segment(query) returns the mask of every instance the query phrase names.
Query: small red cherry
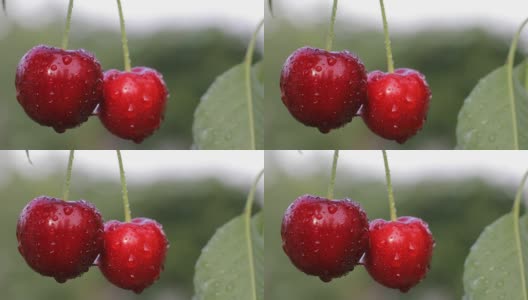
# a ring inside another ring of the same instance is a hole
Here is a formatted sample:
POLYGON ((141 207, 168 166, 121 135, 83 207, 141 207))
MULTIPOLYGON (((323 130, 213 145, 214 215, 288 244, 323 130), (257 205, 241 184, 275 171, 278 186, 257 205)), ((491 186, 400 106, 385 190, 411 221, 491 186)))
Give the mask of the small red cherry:
POLYGON ((335 278, 340 277, 353 270, 368 247, 368 221, 365 213, 359 204, 348 199, 338 200, 331 200, 310 195, 305 195, 296 199, 288 208, 283 216, 281 231, 283 250, 298 269, 309 275, 319 276, 322 281, 328 282, 335 278))
POLYGON ((65 201, 45 196, 40 196, 29 202, 23 210, 18 219, 16 235, 18 242, 18 250, 30 267, 41 275, 54 277, 56 281, 62 283, 69 279, 75 278, 87 271, 103 248, 103 222, 100 214, 93 204, 83 200, 77 201, 65 201))
POLYGON ((145 138, 151 135, 159 128, 164 116, 165 109, 168 93, 165 83, 161 74, 153 69, 145 67, 134 67, 130 72, 114 70, 109 70, 104 73, 104 99, 99 108, 99 117, 104 126, 113 134, 124 139, 132 140, 137 143, 141 143, 145 138))
POLYGON ((39 45, 29 50, 22 58, 17 67, 15 83, 18 101, 29 117, 41 125, 53 127, 55 131, 61 133, 70 128, 78 126, 87 120, 102 99, 103 76, 100 64, 92 54, 82 49, 76 50, 65 50, 43 45, 39 45))
POLYGON ((155 221, 147 218, 136 218, 129 222, 121 222, 113 220, 105 223, 104 228, 104 248, 99 258, 98 263, 100 269, 105 277, 115 285, 121 288, 131 290, 139 294, 158 279, 163 268, 167 250, 169 244, 161 225, 155 221))
POLYGON ((429 269, 434 247, 434 240, 427 223, 418 218, 410 217, 401 217, 394 221, 387 221, 379 219, 370 222, 370 245, 365 257, 365 266, 372 278, 384 286, 406 292, 420 282, 426 275, 429 269))
POLYGON ((307 47, 299 48, 289 56, 282 69, 280 81, 280 86, 282 94, 282 101, 292 115, 300 122, 307 126, 316 127, 323 133, 327 133, 332 130, 343 126, 351 121, 366 100, 366 81, 367 77, 364 65, 357 56, 347 51, 333 52, 307 47))
POLYGON ((367 86, 368 94, 368 100, 361 113, 365 123, 374 133, 386 139, 394 140, 402 144, 417 133, 422 128, 427 116, 428 109, 431 96, 431 92, 424 75, 412 69, 398 69, 393 73, 386 73, 379 71, 374 71, 368 74, 368 82, 367 86))

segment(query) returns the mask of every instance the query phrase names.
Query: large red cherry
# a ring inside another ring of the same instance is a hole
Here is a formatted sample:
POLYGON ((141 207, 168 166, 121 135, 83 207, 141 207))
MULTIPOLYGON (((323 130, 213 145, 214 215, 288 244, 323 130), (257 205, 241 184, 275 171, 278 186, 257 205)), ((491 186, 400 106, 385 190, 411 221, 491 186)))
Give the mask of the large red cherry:
POLYGON ((75 278, 87 271, 103 248, 103 222, 99 211, 90 203, 83 200, 77 201, 64 201, 46 196, 42 196, 34 199, 26 205, 18 219, 16 235, 18 242, 18 250, 30 267, 37 272, 45 276, 54 277, 58 282, 62 283, 69 279, 75 278))
POLYGON ((18 101, 29 117, 41 125, 53 127, 55 131, 61 133, 70 128, 78 126, 87 120, 102 99, 103 76, 100 64, 92 54, 82 49, 76 50, 65 50, 43 45, 39 45, 29 50, 22 58, 17 67, 15 83, 18 101))

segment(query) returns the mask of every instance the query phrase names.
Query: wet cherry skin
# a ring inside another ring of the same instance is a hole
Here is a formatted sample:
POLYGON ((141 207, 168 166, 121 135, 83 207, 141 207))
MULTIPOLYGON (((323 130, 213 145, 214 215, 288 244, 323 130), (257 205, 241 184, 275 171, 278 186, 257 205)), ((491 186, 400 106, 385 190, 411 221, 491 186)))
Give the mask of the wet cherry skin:
POLYGON ((297 198, 288 208, 283 216, 281 231, 283 250, 298 269, 307 274, 317 276, 324 282, 328 282, 335 278, 340 277, 353 270, 368 247, 368 221, 365 213, 359 204, 348 199, 334 201, 320 197, 309 195, 305 195, 297 198))
POLYGON ((370 237, 369 248, 365 257, 365 266, 372 278, 384 286, 406 292, 421 281, 427 274, 433 254, 434 240, 427 223, 418 218, 412 217, 401 217, 394 221, 387 221, 379 219, 370 222, 370 237))
POLYGON ((401 144, 404 143, 411 137, 421 130, 426 119, 431 97, 431 91, 426 81, 425 76, 417 71, 410 69, 398 69, 393 73, 386 73, 379 71, 374 71, 368 74, 368 82, 367 86, 368 96, 368 100, 363 109, 361 114, 366 125, 376 134, 386 139, 393 140, 401 144))
POLYGON ((56 281, 62 283, 69 279, 75 278, 87 271, 103 248, 103 220, 98 210, 90 203, 83 200, 77 201, 65 201, 45 196, 40 196, 29 202, 23 210, 18 218, 16 234, 18 242, 18 250, 30 267, 41 275, 54 277, 56 281))
POLYGON ((103 75, 100 64, 92 54, 82 49, 76 50, 65 50, 43 45, 39 45, 29 50, 21 59, 17 68, 15 81, 17 100, 31 119, 44 126, 50 126, 57 132, 61 133, 70 128, 78 126, 87 120, 102 99, 103 75))
POLYGON ((282 94, 282 101, 292 115, 300 122, 307 126, 316 127, 323 133, 327 133, 331 130, 341 127, 350 122, 360 108, 366 101, 366 83, 367 77, 364 65, 357 56, 347 51, 334 52, 308 47, 303 47, 293 52, 288 58, 283 66, 280 79, 280 87, 282 94))
POLYGON ((109 70, 104 73, 104 88, 103 95, 104 99, 99 108, 99 117, 104 126, 112 133, 121 138, 131 140, 137 143, 141 143, 144 139, 151 135, 159 128, 164 116, 165 109, 168 96, 168 90, 161 74, 153 69, 145 67, 134 67, 130 72, 114 70, 109 70))
POLYGON ((169 244, 161 225, 155 221, 147 218, 136 218, 129 222, 121 222, 113 220, 105 223, 104 228, 104 248, 98 261, 99 267, 105 277, 115 285, 121 288, 131 290, 139 294, 158 279, 163 268, 167 250, 169 244))

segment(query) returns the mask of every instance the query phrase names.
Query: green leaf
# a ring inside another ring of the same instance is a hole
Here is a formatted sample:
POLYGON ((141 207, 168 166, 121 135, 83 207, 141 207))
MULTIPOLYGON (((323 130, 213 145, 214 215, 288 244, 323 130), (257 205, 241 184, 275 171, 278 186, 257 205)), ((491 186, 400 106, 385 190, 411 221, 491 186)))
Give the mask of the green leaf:
POLYGON ((472 247, 470 253, 466 259, 463 279, 465 295, 464 299, 469 300, 495 300, 499 299, 510 300, 526 300, 526 294, 527 284, 522 279, 521 267, 526 274, 528 270, 526 263, 520 264, 520 256, 526 262, 528 258, 528 217, 525 216, 520 219, 520 239, 522 246, 522 253, 519 253, 516 243, 516 236, 514 228, 514 218, 512 214, 507 214, 488 226, 484 230, 476 242, 472 247))
POLYGON ((202 249, 202 253, 196 264, 194 280, 195 293, 194 300, 264 300, 264 229, 262 213, 258 213, 252 218, 251 227, 256 284, 256 292, 251 288, 248 250, 246 246, 245 225, 244 215, 239 216, 233 219, 218 229, 206 246, 202 249), (256 293, 257 299, 253 298, 256 293))
MULTIPOLYGON (((197 148, 202 149, 251 149, 251 129, 249 125, 248 107, 245 83, 245 73, 243 64, 239 64, 218 77, 201 99, 194 116, 193 132, 194 142, 197 148)), ((257 63, 251 69, 252 86, 255 140, 256 148, 263 149, 264 143, 263 133, 264 91, 262 63, 257 63)))
POLYGON ((512 103, 509 97, 507 67, 504 66, 492 72, 480 81, 466 100, 458 116, 457 133, 457 148, 462 149, 480 150, 497 149, 513 149, 517 151, 516 140, 520 149, 528 149, 528 113, 528 94, 523 85, 526 75, 526 62, 515 68, 514 73, 514 89, 515 99, 512 103), (513 113, 515 114, 517 123, 517 134, 515 134, 513 113))

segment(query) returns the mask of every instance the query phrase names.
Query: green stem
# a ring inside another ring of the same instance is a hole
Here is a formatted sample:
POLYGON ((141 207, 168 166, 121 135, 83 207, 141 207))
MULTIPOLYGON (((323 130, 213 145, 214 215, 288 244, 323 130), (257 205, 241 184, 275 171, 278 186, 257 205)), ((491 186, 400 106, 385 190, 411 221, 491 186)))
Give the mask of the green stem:
POLYGON ((259 23, 249 43, 247 51, 245 57, 244 68, 245 66, 245 78, 246 94, 248 110, 248 116, 250 135, 250 149, 255 150, 256 148, 255 126, 254 123, 253 98, 252 92, 251 71, 254 50, 258 33, 263 25, 264 23, 264 19, 259 22, 259 23))
POLYGON ((26 155, 28 162, 32 165, 33 165, 30 155, 29 150, 25 150, 26 155))
POLYGON ((122 44, 124 60, 124 67, 125 71, 129 72, 131 69, 131 63, 128 45, 127 34, 126 35, 125 22, 122 8, 121 1, 117 0, 118 9, 119 11, 120 25, 122 40, 122 44))
POLYGON ((507 64, 508 88, 510 101, 512 122, 512 128, 514 141, 513 142, 513 150, 519 150, 518 132, 518 128, 516 110, 515 96, 514 91, 513 76, 514 62, 516 51, 520 37, 522 31, 528 22, 527 18, 521 25, 518 30, 512 42, 509 52, 507 60, 507 64))
POLYGON ((392 50, 389 32, 387 17, 386 15, 384 1, 380 0, 380 4, 383 22, 384 33, 385 37, 385 43, 387 60, 388 70, 389 74, 394 72, 394 64, 392 50))
POLYGON ((332 48, 335 35, 334 29, 335 27, 336 16, 338 3, 338 0, 334 0, 333 3, 331 18, 327 37, 326 48, 327 51, 331 51, 332 48))
POLYGON ((120 171, 120 175, 122 190, 123 205, 124 207, 125 222, 130 222, 131 220, 131 214, 128 196, 128 192, 127 187, 125 173, 123 165, 122 158, 120 150, 116 150, 117 152, 118 159, 120 171))
POLYGON ((382 149, 382 151, 384 162, 386 177, 387 186, 389 202, 390 213, 390 217, 393 222, 397 219, 397 215, 392 185, 389 165, 386 151, 382 149))
POLYGON ((252 208, 254 196, 256 189, 257 184, 262 176, 265 170, 261 170, 256 177, 249 192, 245 206, 244 216, 245 222, 245 233, 246 237, 249 263, 250 276, 252 296, 251 300, 257 300, 256 286, 255 269, 254 263, 252 242, 251 233, 251 224, 252 208))
POLYGON ((63 196, 63 200, 66 201, 68 200, 69 196, 71 179, 72 175, 73 164, 74 158, 74 151, 76 150, 70 150, 68 164, 67 169, 65 182, 63 196))
POLYGON ((63 34, 62 47, 62 49, 66 50, 68 48, 69 36, 71 26, 71 22, 73 6, 73 0, 70 0, 69 3, 68 8, 66 21, 65 30, 63 34))
POLYGON ((337 165, 339 154, 339 150, 335 150, 334 153, 332 167, 331 171, 331 175, 329 185, 328 187, 327 198, 331 200, 334 198, 334 190, 336 175, 337 165))
POLYGON ((520 274, 521 274, 521 280, 523 288, 523 299, 528 299, 528 293, 526 287, 526 278, 524 266, 524 262, 521 242, 520 233, 520 212, 521 200, 525 184, 528 178, 528 172, 526 172, 521 181, 521 183, 517 191, 516 197, 514 203, 512 211, 513 216, 514 236, 515 234, 516 249, 518 254, 520 274))
POLYGON ((274 17, 273 10, 273 4, 272 0, 268 0, 269 11, 271 16, 274 17))
POLYGON ((527 91, 528 89, 528 62, 525 58, 525 63, 524 61, 525 67, 525 81, 524 86, 527 91))

